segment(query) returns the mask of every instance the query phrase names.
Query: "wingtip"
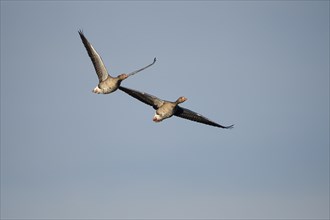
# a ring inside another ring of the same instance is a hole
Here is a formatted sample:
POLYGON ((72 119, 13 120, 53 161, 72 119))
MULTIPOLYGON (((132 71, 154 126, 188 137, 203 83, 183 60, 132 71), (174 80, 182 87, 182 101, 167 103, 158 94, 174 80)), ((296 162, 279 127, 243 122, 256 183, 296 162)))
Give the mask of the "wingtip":
POLYGON ((224 127, 226 129, 230 129, 234 128, 234 124, 232 124, 232 125, 224 127))

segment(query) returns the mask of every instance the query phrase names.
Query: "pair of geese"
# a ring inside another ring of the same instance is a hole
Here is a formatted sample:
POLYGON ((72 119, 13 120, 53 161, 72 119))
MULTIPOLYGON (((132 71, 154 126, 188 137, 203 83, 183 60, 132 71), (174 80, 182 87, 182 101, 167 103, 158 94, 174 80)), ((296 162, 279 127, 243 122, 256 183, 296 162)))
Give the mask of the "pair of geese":
POLYGON ((142 92, 124 87, 120 85, 122 81, 135 74, 151 66, 156 62, 156 58, 154 58, 154 61, 150 64, 140 69, 134 71, 128 74, 121 74, 116 77, 113 77, 109 75, 100 55, 97 52, 92 45, 83 34, 82 30, 79 30, 78 32, 83 43, 92 62, 96 72, 99 79, 99 83, 93 90, 94 93, 101 94, 108 94, 113 92, 118 89, 139 100, 144 103, 153 107, 156 111, 156 112, 153 118, 153 122, 160 122, 165 119, 169 118, 174 115, 182 118, 205 124, 217 127, 222 128, 228 129, 233 127, 233 125, 228 126, 224 126, 212 121, 198 113, 194 112, 190 110, 179 106, 179 104, 185 102, 188 98, 181 96, 174 102, 163 100, 152 95, 142 92))

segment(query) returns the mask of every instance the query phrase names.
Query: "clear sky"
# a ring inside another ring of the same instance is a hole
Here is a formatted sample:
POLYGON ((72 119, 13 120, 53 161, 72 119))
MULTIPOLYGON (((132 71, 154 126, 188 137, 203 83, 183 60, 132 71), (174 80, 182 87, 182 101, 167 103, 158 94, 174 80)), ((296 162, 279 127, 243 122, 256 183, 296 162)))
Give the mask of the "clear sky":
POLYGON ((219 218, 329 218, 329 1, 146 1, 1 1, 1 218, 219 218), (223 125, 235 124, 235 129, 225 130, 174 117, 159 123, 152 122, 154 110, 120 91, 107 95, 98 95, 91 92, 98 82, 94 69, 78 34, 81 28, 102 57, 110 73, 114 75, 134 70, 150 63, 157 56, 156 65, 122 82, 124 86, 147 92, 167 100, 174 100, 183 95, 189 99, 182 106, 198 112, 223 125))

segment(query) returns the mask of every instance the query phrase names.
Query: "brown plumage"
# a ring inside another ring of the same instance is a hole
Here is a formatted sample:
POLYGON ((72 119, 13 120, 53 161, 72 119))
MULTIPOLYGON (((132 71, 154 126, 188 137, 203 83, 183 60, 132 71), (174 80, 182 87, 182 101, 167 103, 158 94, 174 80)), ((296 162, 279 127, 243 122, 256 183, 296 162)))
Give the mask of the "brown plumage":
POLYGON ((92 45, 83 34, 82 30, 79 30, 78 32, 83 43, 92 62, 99 80, 99 84, 93 90, 94 93, 103 94, 108 94, 113 92, 117 90, 123 80, 151 66, 156 62, 156 58, 154 58, 154 62, 138 70, 136 70, 128 74, 121 74, 116 77, 113 77, 109 75, 107 70, 100 55, 97 52, 92 45))
POLYGON ((200 114, 179 106, 179 104, 187 100, 184 96, 180 97, 174 102, 167 101, 160 99, 157 97, 144 92, 142 92, 124 87, 120 86, 119 85, 119 89, 131 96, 139 100, 144 103, 153 107, 156 111, 152 121, 159 122, 165 119, 172 117, 174 115, 178 117, 209 125, 221 128, 229 129, 227 128, 233 128, 233 125, 228 126, 224 126, 217 123, 205 117, 200 114))

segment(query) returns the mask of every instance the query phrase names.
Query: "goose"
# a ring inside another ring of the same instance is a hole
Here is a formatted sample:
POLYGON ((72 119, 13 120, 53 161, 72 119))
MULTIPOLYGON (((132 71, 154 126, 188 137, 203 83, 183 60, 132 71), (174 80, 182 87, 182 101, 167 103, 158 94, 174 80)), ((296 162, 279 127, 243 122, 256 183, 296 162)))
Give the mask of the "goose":
POLYGON ((99 94, 108 94, 113 92, 117 90, 120 85, 122 81, 135 74, 151 66, 156 62, 156 58, 154 58, 153 62, 150 64, 140 69, 134 71, 128 74, 123 73, 123 74, 118 75, 117 77, 113 77, 109 75, 101 57, 94 48, 84 35, 82 30, 79 30, 78 32, 83 43, 92 62, 99 80, 99 84, 93 89, 93 92, 99 94))
POLYGON ((185 108, 178 106, 187 100, 187 98, 183 96, 180 97, 174 102, 163 100, 157 97, 144 92, 142 92, 124 87, 119 85, 119 90, 120 90, 137 99, 144 103, 153 107, 156 111, 156 112, 153 118, 153 122, 160 122, 164 120, 173 116, 173 115, 179 117, 190 120, 208 125, 226 129, 233 128, 234 125, 226 126, 221 125, 213 121, 212 121, 200 114, 185 108))

